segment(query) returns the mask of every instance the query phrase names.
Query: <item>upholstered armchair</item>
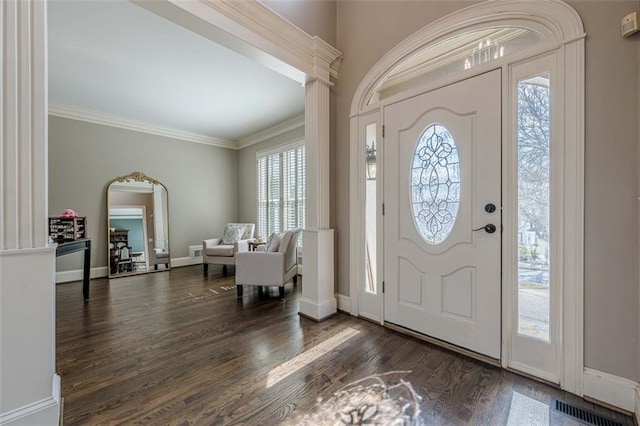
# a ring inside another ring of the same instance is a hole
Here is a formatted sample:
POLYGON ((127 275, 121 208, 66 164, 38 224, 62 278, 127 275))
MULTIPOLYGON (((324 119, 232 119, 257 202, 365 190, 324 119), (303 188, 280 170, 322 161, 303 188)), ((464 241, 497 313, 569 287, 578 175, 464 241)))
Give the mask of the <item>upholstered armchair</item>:
POLYGON ((155 270, 158 270, 158 265, 165 264, 165 269, 169 269, 169 252, 161 248, 155 248, 151 250, 149 260, 149 265, 154 267, 155 270))
MULTIPOLYGON (((298 228, 289 230, 284 233, 276 251, 265 251, 245 252, 237 253, 236 258, 236 281, 237 297, 241 298, 243 294, 243 285, 266 286, 278 286, 281 299, 284 299, 284 287, 289 281, 293 280, 294 285, 297 283, 297 260, 296 247, 298 238, 303 229, 298 228)), ((269 244, 267 244, 266 250, 269 250, 269 244)))
POLYGON ((203 241, 203 271, 206 276, 209 264, 223 265, 223 275, 227 275, 227 265, 234 265, 236 262, 236 254, 242 252, 247 252, 249 248, 248 243, 254 237, 255 224, 251 223, 229 223, 225 229, 224 236, 215 238, 207 239, 203 241), (242 227, 244 225, 244 232, 236 239, 231 235, 234 228, 242 227), (225 241, 225 238, 231 238, 231 240, 225 241))

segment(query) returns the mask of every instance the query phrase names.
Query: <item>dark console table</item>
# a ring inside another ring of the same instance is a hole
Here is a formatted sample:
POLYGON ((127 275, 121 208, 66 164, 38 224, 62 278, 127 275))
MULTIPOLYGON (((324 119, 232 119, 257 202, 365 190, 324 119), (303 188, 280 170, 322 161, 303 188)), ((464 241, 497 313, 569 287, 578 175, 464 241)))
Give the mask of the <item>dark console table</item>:
POLYGON ((90 292, 89 281, 90 283, 90 270, 91 248, 91 239, 79 239, 71 242, 58 243, 56 251, 56 257, 57 257, 81 251, 84 251, 83 280, 83 291, 84 301, 89 300, 90 292))

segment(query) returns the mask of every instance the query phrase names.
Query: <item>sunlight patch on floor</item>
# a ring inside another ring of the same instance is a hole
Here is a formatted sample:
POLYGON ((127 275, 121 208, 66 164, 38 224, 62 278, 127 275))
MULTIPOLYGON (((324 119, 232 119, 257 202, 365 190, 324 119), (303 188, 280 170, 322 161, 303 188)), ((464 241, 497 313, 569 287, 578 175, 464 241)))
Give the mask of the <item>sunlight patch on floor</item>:
POLYGON ((533 425, 542 426, 549 426, 550 407, 545 404, 536 400, 521 394, 517 392, 513 392, 507 422, 507 426, 533 425))
POLYGON ((297 371, 313 362, 353 337, 360 332, 352 328, 346 328, 346 329, 303 353, 271 370, 268 374, 266 386, 268 388, 276 384, 297 371))

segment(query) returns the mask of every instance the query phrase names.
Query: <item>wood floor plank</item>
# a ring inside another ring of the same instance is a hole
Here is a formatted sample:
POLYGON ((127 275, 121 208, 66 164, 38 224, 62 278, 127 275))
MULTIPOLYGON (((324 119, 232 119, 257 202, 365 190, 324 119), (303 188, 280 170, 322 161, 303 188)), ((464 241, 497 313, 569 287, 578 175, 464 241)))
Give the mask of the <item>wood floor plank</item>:
MULTIPOLYGON (((549 386, 451 352, 414 338, 344 314, 339 314, 320 323, 298 316, 301 285, 286 287, 285 301, 281 301, 276 288, 262 292, 248 287, 242 300, 237 301, 233 275, 226 277, 214 273, 204 277, 200 266, 173 269, 169 272, 92 281, 92 299, 83 302, 80 282, 60 285, 56 288, 57 372, 61 374, 65 425, 109 425, 128 424, 165 425, 273 425, 333 424, 345 415, 356 416, 369 415, 372 411, 347 412, 349 392, 376 392, 383 388, 408 392, 404 379, 421 399, 416 403, 420 413, 415 424, 458 425, 506 425, 514 419, 546 415, 550 424, 573 425, 575 421, 548 409, 553 398, 560 398, 588 409, 594 404, 549 386), (331 341, 346 336, 333 347, 331 341)), ((634 424, 629 417, 598 406, 598 411, 628 425, 634 424)))

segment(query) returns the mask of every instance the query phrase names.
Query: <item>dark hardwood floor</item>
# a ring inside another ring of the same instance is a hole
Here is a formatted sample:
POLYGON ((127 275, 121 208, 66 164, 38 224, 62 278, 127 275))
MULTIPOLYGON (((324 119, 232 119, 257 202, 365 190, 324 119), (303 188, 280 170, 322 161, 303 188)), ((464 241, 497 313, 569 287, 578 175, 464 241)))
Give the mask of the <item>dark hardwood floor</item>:
POLYGON ((317 323, 297 315, 300 287, 287 286, 284 302, 279 299, 277 286, 262 294, 247 286, 243 301, 236 301, 232 267, 228 279, 214 273, 205 278, 199 265, 158 273, 113 279, 99 279, 91 281, 91 301, 83 302, 81 282, 57 285, 57 372, 61 375, 65 425, 140 424, 164 425, 211 424, 290 425, 390 423, 404 415, 404 424, 472 425, 581 424, 550 409, 553 397, 592 410, 629 426, 634 424, 631 418, 603 408, 554 388, 344 314, 317 323))

